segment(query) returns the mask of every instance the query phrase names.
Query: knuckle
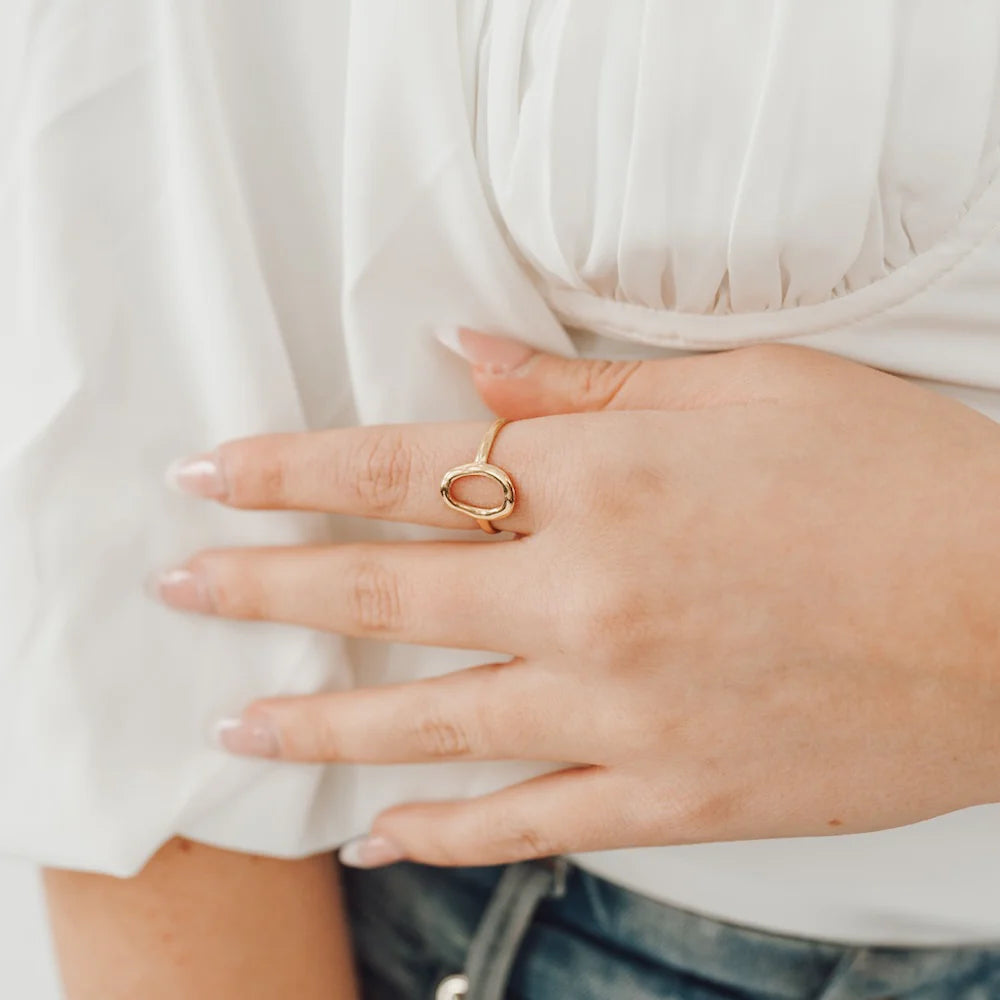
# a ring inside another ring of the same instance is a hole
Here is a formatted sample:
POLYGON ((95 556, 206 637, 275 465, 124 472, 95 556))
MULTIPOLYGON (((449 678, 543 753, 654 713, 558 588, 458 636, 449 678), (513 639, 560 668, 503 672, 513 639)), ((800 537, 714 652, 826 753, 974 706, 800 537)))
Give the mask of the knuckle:
POLYGON ((350 465, 353 471, 352 484, 360 507, 376 513, 389 511, 403 506, 409 493, 413 459, 411 451, 404 443, 400 435, 394 431, 381 429, 366 436, 360 448, 360 453, 350 465))
POLYGON ((584 366, 582 376, 582 390, 586 399, 601 409, 610 406, 625 388, 639 367, 640 362, 624 362, 601 360, 588 363, 584 366))
POLYGON ((321 711, 313 711, 304 714, 294 725, 285 727, 284 743, 288 756, 301 760, 314 761, 331 761, 345 758, 338 738, 339 730, 334 724, 331 716, 321 711))
POLYGON ((444 867, 455 867, 469 864, 474 845, 470 842, 466 842, 446 833, 438 833, 429 836, 423 853, 426 861, 431 864, 444 867))
POLYGON ((191 564, 192 570, 204 580, 211 605, 216 613, 225 617, 250 620, 260 620, 267 616, 267 602, 263 587, 251 564, 228 553, 206 552, 196 557, 191 564))
POLYGON ((534 823, 530 822, 518 809, 500 807, 498 802, 487 807, 470 809, 458 842, 476 845, 477 854, 482 858, 482 864, 504 863, 553 856, 564 853, 564 846, 557 843, 534 823))
POLYGON ((224 473, 227 503, 239 507, 281 506, 286 498, 288 477, 285 454, 278 436, 231 442, 220 447, 218 454, 219 464, 224 473))
POLYGON ((616 584, 606 579, 601 586, 590 590, 579 598, 569 618, 572 631, 571 641, 576 646, 586 649, 599 651, 610 646, 620 653, 640 636, 643 620, 645 603, 648 597, 634 587, 616 584))
POLYGON ((396 842, 409 842, 413 849, 407 853, 416 859, 438 866, 487 865, 554 856, 566 853, 566 845, 557 843, 538 828, 518 818, 497 813, 494 808, 473 803, 444 809, 415 805, 399 807, 383 815, 374 826, 396 842))
POLYGON ((525 860, 553 856, 563 853, 558 845, 535 826, 521 822, 510 828, 497 844, 501 856, 507 860, 525 860))
POLYGON ((386 634, 398 631, 402 625, 402 603, 400 582, 398 576, 386 567, 371 559, 361 561, 351 569, 348 575, 348 607, 351 618, 362 633, 386 634))
POLYGON ((416 726, 415 733, 417 745, 425 756, 433 758, 444 757, 459 757, 470 756, 473 752, 473 746, 467 726, 460 721, 432 714, 422 718, 416 726))

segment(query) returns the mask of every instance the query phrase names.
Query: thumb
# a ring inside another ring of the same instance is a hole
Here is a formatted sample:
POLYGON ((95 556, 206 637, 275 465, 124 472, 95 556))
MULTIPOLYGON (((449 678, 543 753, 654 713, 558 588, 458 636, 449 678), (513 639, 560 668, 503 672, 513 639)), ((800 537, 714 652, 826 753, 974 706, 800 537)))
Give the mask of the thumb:
POLYGON ((514 419, 563 413, 616 409, 692 409, 729 402, 746 393, 746 379, 734 378, 733 365, 722 360, 738 353, 703 355, 648 361, 617 361, 586 359, 568 359, 541 352, 520 341, 464 329, 439 332, 440 341, 471 363, 475 385, 482 399, 496 414, 514 419))

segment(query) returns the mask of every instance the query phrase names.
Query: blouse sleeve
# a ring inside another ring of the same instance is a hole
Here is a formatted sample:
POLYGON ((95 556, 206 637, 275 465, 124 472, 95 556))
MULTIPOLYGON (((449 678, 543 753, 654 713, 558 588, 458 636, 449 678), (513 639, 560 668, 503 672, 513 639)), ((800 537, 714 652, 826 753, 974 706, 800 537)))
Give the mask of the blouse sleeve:
POLYGON ((330 4, 308 24, 292 15, 296 0, 255 17, 212 23, 228 5, 106 2, 97 15, 88 0, 7 0, 1 20, 0 175, 0 679, 0 851, 63 867, 129 875, 167 838, 180 833, 232 848, 296 856, 354 834, 327 812, 320 822, 312 807, 331 770, 234 760, 212 747, 210 723, 263 694, 313 691, 351 683, 341 639, 278 626, 230 623, 175 614, 144 595, 143 578, 206 545, 300 544, 329 536, 327 520, 307 515, 233 512, 168 492, 162 474, 171 459, 240 435, 347 422, 353 414, 337 325, 338 99, 345 4, 330 4), (323 68, 307 80, 295 66, 318 27, 322 19, 323 68), (307 109, 323 107, 323 129, 313 128, 307 109))

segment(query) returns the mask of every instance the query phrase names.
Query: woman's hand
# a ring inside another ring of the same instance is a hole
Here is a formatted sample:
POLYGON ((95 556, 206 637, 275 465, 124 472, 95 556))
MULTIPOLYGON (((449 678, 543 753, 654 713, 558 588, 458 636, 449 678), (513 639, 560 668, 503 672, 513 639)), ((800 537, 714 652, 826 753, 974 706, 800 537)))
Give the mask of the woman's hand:
MULTIPOLYGON (((513 343, 466 333, 461 340, 482 396, 499 414, 518 419, 501 431, 490 460, 511 472, 519 491, 515 513, 501 525, 520 536, 487 546, 466 541, 349 545, 307 549, 203 552, 161 580, 161 595, 174 606, 237 618, 277 620, 376 639, 498 651, 512 659, 409 685, 257 702, 220 734, 230 750, 291 760, 384 762, 513 758, 571 762, 574 766, 476 800, 402 805, 380 815, 371 838, 350 847, 347 860, 370 865, 404 857, 436 864, 479 864, 614 847, 853 832, 901 825, 1000 797, 1000 428, 971 409, 883 373, 810 349, 774 346, 642 363, 568 361, 533 353, 513 343)), ((437 487, 445 469, 470 460, 484 429, 480 423, 352 429, 239 440, 177 469, 180 487, 237 507, 311 509, 475 531, 475 523, 443 505, 437 487)))

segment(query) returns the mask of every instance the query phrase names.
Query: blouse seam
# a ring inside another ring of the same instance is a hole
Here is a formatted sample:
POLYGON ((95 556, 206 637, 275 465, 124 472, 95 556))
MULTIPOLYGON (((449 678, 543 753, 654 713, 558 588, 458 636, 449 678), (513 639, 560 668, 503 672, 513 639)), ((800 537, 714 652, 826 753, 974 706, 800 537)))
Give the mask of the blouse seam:
POLYGON ((847 295, 811 305, 722 316, 665 310, 639 304, 612 301, 581 289, 539 288, 552 311, 565 323, 586 328, 611 337, 635 339, 653 345, 710 349, 729 349, 753 343, 814 335, 855 326, 905 304, 944 280, 1000 233, 1000 175, 994 177, 955 227, 943 239, 887 277, 847 295), (723 337, 707 331, 709 327, 748 327, 751 332, 723 337), (694 334, 664 328, 677 323, 690 327, 706 327, 706 333, 694 334), (924 270, 913 283, 904 281, 909 273, 924 270), (780 329, 754 333, 755 328, 778 325, 780 329), (884 287, 886 282, 903 286, 898 291, 884 287), (878 300, 865 309, 865 298, 878 300), (950 250, 948 243, 962 243, 950 250), (934 257, 945 258, 936 263, 934 257))

